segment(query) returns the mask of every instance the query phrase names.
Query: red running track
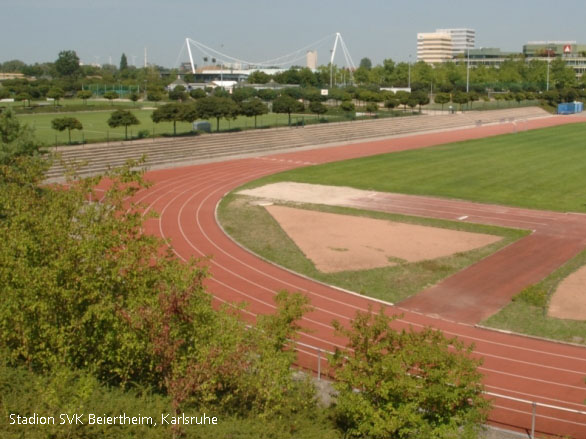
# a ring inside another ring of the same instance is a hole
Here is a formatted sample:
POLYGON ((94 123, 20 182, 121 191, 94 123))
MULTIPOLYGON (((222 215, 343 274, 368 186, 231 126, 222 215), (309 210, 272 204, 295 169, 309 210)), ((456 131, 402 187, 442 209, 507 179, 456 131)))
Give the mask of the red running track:
MULTIPOLYGON (((262 260, 243 249, 226 236, 215 220, 216 205, 226 193, 244 183, 263 176, 297 167, 389 152, 426 147, 439 144, 512 132, 520 127, 505 124, 430 134, 424 134, 373 142, 287 153, 278 155, 243 159, 149 172, 146 177, 155 183, 152 187, 137 194, 136 200, 159 213, 159 218, 147 220, 146 231, 170 239, 175 252, 181 258, 212 256, 209 263, 212 276, 205 285, 219 302, 248 302, 247 312, 250 317, 274 311, 273 298, 278 290, 301 291, 310 298, 314 311, 304 317, 302 325, 312 331, 300 335, 301 343, 329 352, 345 341, 335 337, 331 323, 335 319, 346 324, 358 310, 366 311, 371 304, 377 306, 380 302, 324 285, 285 270, 262 260)), ((403 312, 398 326, 419 328, 430 325, 475 346, 475 355, 483 358, 484 383, 488 392, 584 412, 586 396, 586 348, 550 342, 477 328, 468 324, 458 323, 387 306, 389 314, 403 312)), ((542 434, 565 435, 579 439, 586 439, 586 415, 538 406, 536 430, 542 434)), ((490 417, 491 423, 509 429, 529 431, 531 422, 531 405, 496 397, 490 417)), ((317 370, 318 353, 314 348, 303 345, 299 347, 299 365, 312 370, 317 370)), ((571 118, 552 117, 525 122, 522 128, 529 129, 578 121, 571 118)), ((321 358, 322 370, 326 367, 325 359, 321 358)))

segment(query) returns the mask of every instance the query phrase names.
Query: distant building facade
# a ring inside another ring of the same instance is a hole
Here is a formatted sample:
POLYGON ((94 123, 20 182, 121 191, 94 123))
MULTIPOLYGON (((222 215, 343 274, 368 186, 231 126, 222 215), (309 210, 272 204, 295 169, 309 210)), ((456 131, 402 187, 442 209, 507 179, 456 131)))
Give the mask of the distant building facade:
POLYGON ((554 58, 562 58, 568 66, 573 68, 578 78, 582 77, 586 72, 586 45, 577 43, 576 41, 533 41, 523 45, 523 55, 528 59, 538 59, 547 62, 554 58))
POLYGON ((462 28, 458 28, 454 29, 436 29, 436 33, 450 34, 452 41, 452 54, 454 58, 460 55, 465 54, 470 50, 475 49, 475 44, 476 34, 474 29, 462 28))
POLYGON ((306 67, 312 70, 316 70, 318 65, 318 56, 317 51, 313 50, 315 51, 308 51, 306 55, 306 67))
POLYGON ((452 60, 453 56, 453 47, 451 35, 447 33, 434 33, 417 33, 417 60, 432 64, 442 63, 452 60))

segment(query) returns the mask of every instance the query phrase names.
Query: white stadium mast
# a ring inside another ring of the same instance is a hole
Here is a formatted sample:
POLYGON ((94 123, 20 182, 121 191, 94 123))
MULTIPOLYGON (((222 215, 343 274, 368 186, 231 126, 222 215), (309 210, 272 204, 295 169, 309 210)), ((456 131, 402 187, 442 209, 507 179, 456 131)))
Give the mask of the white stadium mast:
POLYGON ((189 57, 189 61, 192 73, 196 73, 194 58, 192 50, 192 45, 196 48, 207 58, 219 61, 222 66, 227 65, 233 66, 234 65, 247 66, 249 70, 256 69, 282 67, 289 65, 294 65, 294 63, 304 58, 307 50, 325 42, 335 35, 335 38, 330 60, 331 68, 330 77, 330 86, 333 85, 332 73, 334 60, 338 46, 342 49, 346 65, 350 72, 350 76, 352 79, 352 73, 356 68, 351 56, 343 39, 341 33, 338 33, 326 36, 320 40, 288 54, 269 60, 257 62, 252 62, 236 58, 222 53, 188 37, 185 40, 189 57))
POLYGON ((351 80, 353 81, 353 76, 352 72, 356 69, 356 67, 346 46, 342 37, 340 33, 336 33, 336 36, 334 44, 330 61, 330 88, 333 88, 333 65, 337 47, 338 41, 340 41, 340 45, 342 49, 347 66, 349 67, 351 80))

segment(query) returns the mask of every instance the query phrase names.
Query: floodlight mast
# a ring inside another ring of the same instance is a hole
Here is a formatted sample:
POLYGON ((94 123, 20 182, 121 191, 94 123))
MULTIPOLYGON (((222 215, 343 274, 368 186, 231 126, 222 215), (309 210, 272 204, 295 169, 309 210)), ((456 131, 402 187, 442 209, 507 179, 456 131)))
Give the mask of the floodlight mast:
POLYGON ((189 42, 189 38, 186 38, 186 43, 190 60, 191 67, 192 71, 192 75, 196 73, 192 55, 191 48, 189 42))

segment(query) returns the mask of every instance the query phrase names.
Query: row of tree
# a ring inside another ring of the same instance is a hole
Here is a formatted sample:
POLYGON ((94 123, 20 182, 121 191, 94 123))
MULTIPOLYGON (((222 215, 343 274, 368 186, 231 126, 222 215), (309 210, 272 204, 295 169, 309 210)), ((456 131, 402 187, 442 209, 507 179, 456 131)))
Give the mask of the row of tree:
MULTIPOLYGON (((363 58, 358 69, 352 72, 346 68, 341 68, 337 66, 321 65, 314 71, 307 68, 293 67, 286 71, 271 76, 263 72, 253 72, 249 78, 249 83, 262 84, 272 81, 282 84, 295 84, 304 87, 328 88, 331 82, 338 87, 350 84, 402 87, 410 86, 414 90, 433 88, 443 92, 465 91, 467 82, 471 89, 481 94, 487 90, 519 92, 520 91, 545 91, 549 84, 549 89, 584 88, 586 78, 577 78, 573 69, 567 65, 563 59, 555 58, 548 62, 535 59, 527 59, 521 56, 511 56, 499 66, 474 66, 467 71, 467 64, 465 59, 439 64, 432 66, 421 61, 416 63, 398 62, 386 58, 381 64, 375 65, 367 58, 363 58)), ((80 61, 75 51, 65 50, 60 52, 56 61, 52 63, 29 65, 17 60, 8 61, 0 65, 0 71, 19 72, 39 78, 51 78, 60 82, 59 86, 70 92, 80 89, 84 78, 100 76, 105 84, 125 83, 142 84, 159 91, 181 72, 176 69, 167 69, 166 79, 160 75, 166 69, 156 66, 141 68, 129 66, 125 54, 121 57, 119 66, 109 65, 102 66, 80 65, 80 61)), ((194 76, 183 71, 187 82, 194 82, 194 76)))
MULTIPOLYGON (((258 93, 252 88, 237 88, 232 95, 219 90, 209 96, 201 89, 193 90, 188 94, 180 89, 176 91, 177 102, 172 102, 158 107, 151 115, 153 122, 157 123, 165 121, 173 123, 173 134, 176 135, 176 122, 193 122, 198 119, 216 119, 216 131, 219 131, 219 123, 222 118, 229 120, 239 116, 254 117, 254 125, 257 129, 257 117, 269 113, 267 101, 258 97, 271 98, 270 105, 274 113, 288 114, 289 126, 291 122, 291 114, 309 112, 319 117, 335 108, 322 103, 325 97, 311 89, 288 88, 279 96, 272 90, 267 93, 258 93), (302 96, 301 100, 293 96, 302 96)), ((333 95, 340 100, 339 108, 345 112, 355 112, 355 101, 362 105, 369 114, 379 112, 381 103, 389 110, 402 106, 404 111, 409 107, 413 109, 430 103, 430 97, 423 91, 412 92, 400 91, 395 93, 390 91, 378 92, 365 89, 350 88, 333 95)), ((530 92, 505 93, 492 95, 494 100, 520 103, 525 100, 533 100, 539 97, 552 106, 562 102, 570 102, 580 97, 585 97, 584 93, 580 94, 573 89, 558 91, 553 90, 540 95, 530 92)), ((439 92, 434 97, 434 102, 442 105, 442 111, 447 103, 454 103, 461 107, 479 100, 489 101, 488 95, 480 95, 475 92, 457 92, 452 94, 439 92)), ((125 138, 128 139, 128 126, 141 124, 132 111, 120 109, 114 112, 107 121, 108 125, 113 128, 123 126, 125 130, 125 138)), ((52 120, 52 127, 59 131, 67 130, 71 144, 71 130, 82 130, 83 126, 79 120, 73 117, 63 117, 52 120)), ((113 92, 107 99, 114 99, 118 96, 113 92)), ((78 93, 79 98, 83 91, 78 93)))

